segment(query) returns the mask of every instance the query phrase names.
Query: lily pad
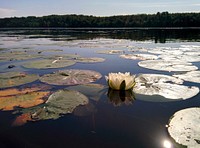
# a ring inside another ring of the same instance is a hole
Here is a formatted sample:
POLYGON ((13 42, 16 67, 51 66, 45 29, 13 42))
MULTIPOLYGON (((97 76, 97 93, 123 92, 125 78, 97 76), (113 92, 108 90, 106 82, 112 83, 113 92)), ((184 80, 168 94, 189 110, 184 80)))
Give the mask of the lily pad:
POLYGON ((91 99, 97 101, 100 99, 103 94, 105 94, 106 88, 104 85, 99 84, 95 84, 91 83, 93 84, 85 84, 73 86, 68 87, 67 89, 72 90, 76 90, 82 93, 91 99))
POLYGON ((43 58, 54 60, 74 60, 78 58, 79 57, 81 56, 77 54, 62 54, 60 55, 52 55, 46 56, 43 58))
POLYGON ((148 60, 144 61, 141 61, 137 64, 141 67, 150 69, 154 70, 169 71, 193 71, 198 69, 199 68, 195 66, 190 63, 177 60, 171 60, 173 61, 169 60, 148 60))
POLYGON ((168 131, 170 135, 176 142, 189 148, 199 148, 200 146, 200 123, 200 108, 194 107, 192 108, 187 108, 176 112, 172 117, 169 122, 168 129, 168 131))
POLYGON ((31 85, 31 86, 24 88, 20 89, 16 88, 10 88, 2 90, 0 90, 0 97, 12 96, 17 95, 27 94, 28 93, 40 91, 44 91, 51 88, 51 86, 43 85, 31 85))
POLYGON ((140 74, 139 76, 135 78, 136 83, 141 84, 146 84, 161 83, 171 83, 182 84, 183 82, 184 81, 180 79, 172 76, 160 74, 140 74))
POLYGON ((200 71, 190 71, 192 72, 188 72, 183 74, 174 74, 173 76, 184 80, 187 81, 191 82, 200 83, 200 71))
POLYGON ((45 83, 56 85, 69 85, 84 84, 88 83, 93 82, 101 78, 102 76, 101 74, 95 71, 89 70, 88 70, 70 69, 68 70, 64 70, 60 71, 50 74, 42 75, 44 76, 40 77, 40 81, 41 81, 45 83))
POLYGON ((71 60, 58 60, 60 59, 56 60, 44 59, 42 60, 32 61, 24 64, 22 65, 26 68, 30 68, 41 69, 58 68, 70 66, 75 64, 77 62, 75 62, 71 60))
POLYGON ((30 54, 26 53, 28 52, 18 51, 13 51, 11 52, 2 52, 0 56, 0 61, 9 61, 22 60, 26 60, 31 59, 38 58, 42 57, 40 55, 30 54))
POLYGON ((121 54, 125 52, 122 50, 100 50, 98 51, 97 52, 97 53, 102 54, 121 54))
POLYGON ((49 92, 39 91, 41 92, 33 92, 20 95, 13 96, 1 97, 0 100, 0 109, 5 110, 14 110, 15 107, 19 107, 26 108, 38 105, 43 103, 46 101, 43 98, 49 95, 49 92))
POLYGON ((8 87, 17 86, 28 83, 32 82, 38 79, 39 77, 38 75, 34 74, 29 74, 18 72, 9 72, 5 73, 0 73, 0 88, 4 88, 8 87))
POLYGON ((149 54, 123 54, 125 55, 120 55, 121 58, 129 59, 136 60, 154 60, 159 58, 155 55, 149 54))
POLYGON ((196 55, 180 55, 166 54, 161 54, 163 55, 159 55, 158 57, 165 60, 179 60, 185 62, 199 62, 200 60, 200 56, 196 55))
MULTIPOLYGON (((188 99, 193 97, 199 93, 199 88, 194 86, 191 87, 182 85, 177 85, 182 83, 182 80, 178 79, 168 76, 163 76, 163 80, 161 76, 157 77, 155 73, 155 78, 152 78, 152 75, 149 76, 149 78, 147 74, 143 76, 138 76, 140 77, 136 78, 136 85, 133 89, 134 92, 138 94, 154 96, 152 95, 159 95, 165 97, 166 99, 159 100, 155 99, 155 100, 155 102, 161 101, 165 102, 173 100, 183 100, 188 99), (174 82, 179 84, 173 84, 174 82), (188 93, 185 93, 186 92, 188 93)), ((149 99, 149 100, 147 98, 147 101, 153 101, 154 101, 154 100, 149 99)))
POLYGON ((92 63, 103 62, 106 60, 103 58, 93 57, 89 58, 79 57, 75 59, 76 62, 85 63, 92 63))
POLYGON ((59 90, 51 95, 48 99, 44 107, 39 109, 35 112, 32 112, 33 121, 34 120, 38 121, 38 120, 57 119, 61 117, 61 116, 65 114, 72 113, 76 107, 80 106, 81 105, 85 105, 89 103, 89 101, 87 97, 81 93, 77 91, 67 90, 59 90))

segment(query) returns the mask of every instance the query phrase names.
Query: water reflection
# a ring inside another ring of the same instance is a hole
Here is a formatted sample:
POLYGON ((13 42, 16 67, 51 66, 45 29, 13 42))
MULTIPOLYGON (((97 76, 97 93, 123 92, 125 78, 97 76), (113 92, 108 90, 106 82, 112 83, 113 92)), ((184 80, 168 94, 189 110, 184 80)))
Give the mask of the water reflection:
POLYGON ((133 91, 129 90, 125 91, 121 91, 110 89, 109 88, 107 95, 109 99, 110 102, 113 103, 114 106, 121 106, 122 104, 129 105, 133 104, 133 102, 135 99, 135 97, 133 91))
POLYGON ((164 140, 163 141, 163 147, 166 148, 172 148, 172 145, 170 141, 166 139, 164 140))

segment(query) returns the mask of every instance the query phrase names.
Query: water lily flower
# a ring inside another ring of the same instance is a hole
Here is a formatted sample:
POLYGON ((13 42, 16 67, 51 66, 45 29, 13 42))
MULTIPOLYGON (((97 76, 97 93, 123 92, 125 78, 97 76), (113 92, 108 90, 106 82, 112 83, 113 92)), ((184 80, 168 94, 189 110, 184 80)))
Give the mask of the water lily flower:
POLYGON ((133 88, 135 84, 135 75, 131 75, 130 72, 123 73, 119 72, 120 73, 109 73, 107 77, 106 75, 105 78, 107 81, 110 88, 116 90, 129 90, 133 88))

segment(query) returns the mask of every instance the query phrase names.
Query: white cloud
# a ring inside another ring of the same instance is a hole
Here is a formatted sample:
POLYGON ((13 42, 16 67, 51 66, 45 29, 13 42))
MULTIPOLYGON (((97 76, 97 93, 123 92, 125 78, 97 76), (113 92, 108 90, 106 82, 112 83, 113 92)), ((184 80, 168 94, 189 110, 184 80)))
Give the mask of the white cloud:
POLYGON ((13 14, 17 11, 13 9, 0 8, 0 16, 1 18, 5 17, 9 17, 13 16, 13 14))

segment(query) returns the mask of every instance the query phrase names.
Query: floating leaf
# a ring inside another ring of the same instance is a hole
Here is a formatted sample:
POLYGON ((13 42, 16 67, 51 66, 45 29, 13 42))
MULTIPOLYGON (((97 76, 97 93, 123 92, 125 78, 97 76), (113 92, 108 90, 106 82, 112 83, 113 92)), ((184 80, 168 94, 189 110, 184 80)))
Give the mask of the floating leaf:
POLYGON ((196 55, 177 55, 165 54, 167 55, 163 54, 161 55, 158 56, 158 57, 165 60, 179 60, 185 62, 199 62, 200 60, 200 56, 196 55))
POLYGON ((63 54, 61 55, 50 55, 43 58, 55 60, 74 60, 78 58, 79 57, 81 56, 77 54, 63 54))
POLYGON ((56 85, 69 85, 84 84, 88 83, 93 82, 101 78, 102 76, 101 74, 95 71, 89 70, 82 70, 74 69, 70 69, 68 70, 64 70, 60 71, 50 74, 42 75, 44 76, 40 77, 40 81, 44 82, 45 83, 56 85))
MULTIPOLYGON (((166 99, 159 101, 170 101, 174 99, 177 100, 183 99, 188 99, 192 97, 193 97, 199 93, 199 88, 194 86, 190 87, 182 85, 173 84, 171 83, 166 83, 169 82, 174 82, 180 84, 182 83, 182 81, 178 79, 168 76, 163 76, 163 79, 159 74, 158 77, 155 73, 155 77, 154 75, 150 74, 148 79, 148 74, 145 74, 143 77, 142 75, 137 78, 136 79, 136 85, 133 89, 135 93, 145 95, 159 95, 165 97, 166 99), (153 76, 156 78, 152 78, 152 76, 153 76), (188 93, 185 93, 186 92, 188 93)), ((147 98, 147 101, 154 101, 152 100, 148 100, 147 98)), ((160 100, 155 99, 156 102, 160 100)))
POLYGON ((120 55, 121 58, 129 59, 136 60, 153 60, 158 59, 158 56, 150 54, 123 54, 125 55, 120 55))
POLYGON ((25 94, 14 96, 1 97, 0 100, 0 109, 5 110, 12 110, 16 107, 19 107, 26 108, 38 105, 44 103, 44 99, 43 98, 49 95, 49 92, 44 92, 40 91, 42 92, 33 92, 25 94))
POLYGON ((38 75, 34 74, 29 74, 18 72, 8 72, 6 73, 0 73, 0 88, 4 88, 9 87, 16 86, 32 82, 38 79, 39 77, 38 75))
POLYGON ((62 60, 58 59, 56 60, 45 59, 41 60, 33 61, 23 64, 24 67, 28 68, 43 69, 54 68, 58 68, 70 66, 75 64, 76 62, 69 60, 62 60))
POLYGON ((122 50, 100 50, 98 51, 97 52, 97 53, 102 54, 121 54, 125 52, 122 50))
POLYGON ((160 74, 140 74, 137 78, 136 76, 136 80, 135 78, 136 83, 141 84, 148 84, 161 83, 172 82, 170 83, 182 84, 183 82, 184 81, 178 78, 176 78, 172 76, 160 74))
POLYGON ((21 126, 25 124, 29 121, 32 121, 31 113, 25 113, 21 115, 16 118, 12 124, 12 126, 21 126))
POLYGON ((190 63, 185 62, 177 60, 178 61, 162 60, 147 60, 145 61, 141 61, 137 64, 141 67, 155 70, 168 71, 191 71, 196 70, 199 68, 195 66, 190 63))
POLYGON ((103 85, 99 84, 95 84, 91 83, 93 84, 85 84, 73 86, 68 87, 67 89, 72 90, 76 90, 84 94, 88 97, 93 100, 98 101, 103 94, 105 93, 106 89, 107 88, 103 85))
POLYGON ((189 108, 178 111, 173 115, 169 122, 168 129, 168 131, 170 135, 176 142, 189 148, 199 148, 200 146, 200 123, 200 108, 192 107, 194 108, 189 108))
POLYGON ((0 55, 0 61, 9 61, 22 60, 26 60, 31 59, 38 58, 42 57, 40 55, 30 54, 26 53, 28 52, 20 51, 12 51, 10 52, 2 52, 0 55))
POLYGON ((0 90, 0 97, 11 96, 18 95, 27 94, 27 93, 39 91, 44 90, 50 89, 52 87, 45 85, 32 85, 32 86, 20 89, 15 88, 11 88, 2 90, 0 90))
POLYGON ((186 81, 198 83, 200 83, 200 71, 190 71, 192 72, 188 72, 183 74, 175 74, 172 76, 177 77, 186 81))
POLYGON ((37 110, 36 112, 32 113, 33 120, 42 120, 53 119, 57 119, 63 115, 63 114, 72 113, 76 107, 80 106, 81 105, 85 105, 89 103, 89 101, 87 97, 81 93, 77 91, 67 90, 59 90, 51 95, 48 99, 44 107, 37 110))
POLYGON ((87 58, 81 57, 79 57, 75 59, 76 62, 87 63, 91 63, 104 62, 105 60, 106 59, 95 57, 87 58))

